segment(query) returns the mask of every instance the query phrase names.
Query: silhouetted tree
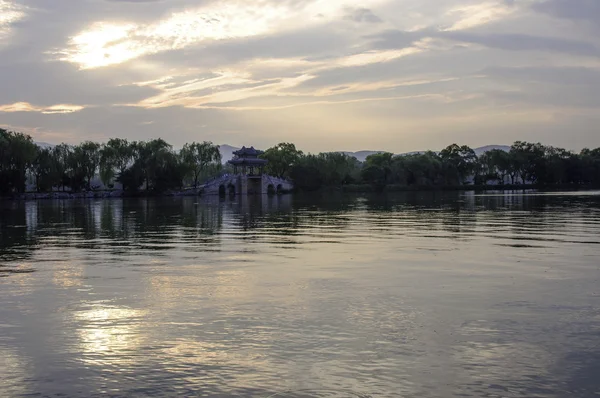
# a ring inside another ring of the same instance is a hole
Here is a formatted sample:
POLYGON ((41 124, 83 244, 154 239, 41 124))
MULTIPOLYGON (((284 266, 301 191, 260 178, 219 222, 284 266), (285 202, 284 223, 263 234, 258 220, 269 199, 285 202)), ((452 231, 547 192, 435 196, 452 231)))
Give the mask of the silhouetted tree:
POLYGON ((522 183, 525 184, 528 182, 537 182, 542 171, 543 164, 545 153, 545 147, 539 143, 532 143, 517 141, 512 145, 509 153, 512 159, 512 166, 520 177, 522 183))
POLYGON ((37 147, 33 142, 30 136, 20 133, 0 129, 0 193, 21 192, 25 192, 27 172, 30 170, 37 156, 37 147))
POLYGON ((379 188, 389 183, 392 171, 393 160, 394 154, 387 152, 383 152, 370 155, 366 158, 363 170, 362 170, 361 174, 364 181, 373 185, 379 188))
POLYGON ((74 157, 73 162, 77 165, 77 169, 74 165, 74 174, 78 179, 80 174, 84 176, 85 180, 86 189, 91 190, 91 181, 96 174, 100 161, 100 145, 94 142, 86 141, 75 147, 72 156, 74 157))
POLYGON ((209 170, 213 171, 220 169, 221 163, 221 156, 219 147, 211 142, 206 142, 198 143, 194 142, 190 144, 185 144, 180 153, 185 171, 186 177, 189 176, 192 178, 194 188, 197 188, 199 180, 202 174, 207 174, 209 170))
MULTIPOLYGON (((391 184, 410 186, 451 186, 463 184, 471 176, 478 185, 496 180, 503 184, 509 175, 513 184, 573 184, 600 185, 600 149, 584 149, 579 154, 560 148, 540 144, 516 141, 507 152, 496 148, 477 157, 471 147, 452 144, 438 154, 432 151, 395 156, 387 152, 370 155, 362 164, 356 158, 337 152, 305 155, 291 143, 281 143, 265 151, 260 157, 268 160, 267 172, 275 176, 292 178, 297 188, 307 190, 361 183, 368 184, 377 189, 382 189, 391 184)), ((89 140, 76 146, 61 144, 49 149, 38 148, 28 135, 0 129, 0 195, 26 191, 28 176, 32 179, 38 192, 48 191, 55 188, 74 191, 91 188, 91 181, 98 172, 104 183, 109 185, 114 181, 122 182, 124 190, 133 191, 143 188, 158 192, 182 188, 187 177, 197 188, 200 179, 222 169, 219 148, 210 142, 186 144, 178 154, 169 143, 160 138, 144 142, 129 142, 123 138, 112 139, 102 146, 89 140)))
POLYGON ((440 152, 440 158, 443 163, 446 177, 448 184, 464 184, 466 178, 474 172, 477 161, 477 156, 473 149, 465 145, 461 146, 456 144, 452 144, 440 152))
POLYGON ((105 185, 110 185, 115 178, 122 175, 133 162, 136 148, 136 144, 128 142, 127 139, 115 138, 109 140, 102 148, 100 151, 100 177, 105 185))
POLYGON ((52 173, 53 167, 53 158, 51 149, 47 148, 38 148, 37 155, 32 165, 32 174, 34 178, 37 192, 46 192, 52 189, 55 184, 52 173))
POLYGON ((52 165, 51 173, 53 182, 52 185, 61 188, 64 192, 67 185, 68 187, 70 183, 69 170, 70 172, 70 160, 72 152, 72 148, 66 144, 61 144, 52 148, 51 154, 53 159, 51 159, 52 165))
POLYGON ((278 177, 288 177, 290 169, 299 161, 303 154, 302 151, 297 150, 294 144, 290 143, 281 143, 266 150, 260 157, 269 161, 266 167, 267 173, 278 177))

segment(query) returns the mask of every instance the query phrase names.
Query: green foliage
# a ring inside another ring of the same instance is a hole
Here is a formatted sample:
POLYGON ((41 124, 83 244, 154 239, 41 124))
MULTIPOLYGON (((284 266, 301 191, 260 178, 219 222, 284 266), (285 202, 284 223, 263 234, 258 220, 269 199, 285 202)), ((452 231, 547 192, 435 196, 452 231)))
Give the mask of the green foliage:
POLYGON ((20 133, 8 131, 4 129, 0 129, 0 193, 20 192, 24 192, 26 187, 26 178, 28 170, 30 170, 37 156, 37 147, 33 142, 30 136, 20 133))
POLYGON ((364 167, 361 172, 361 176, 364 182, 368 183, 378 188, 381 188, 391 182, 390 177, 392 173, 393 159, 394 155, 392 153, 384 152, 371 155, 366 158, 364 167))
POLYGON ((320 163, 320 168, 323 178, 324 183, 331 186, 345 185, 354 183, 360 180, 360 172, 361 164, 356 158, 339 152, 331 152, 329 153, 323 153, 318 155, 320 163))
POLYGON ((324 181, 322 171, 319 167, 319 158, 315 155, 308 155, 300 158, 290 169, 289 176, 294 182, 297 189, 308 191, 313 191, 324 187, 324 181))
POLYGON ((532 143, 517 141, 512 145, 509 153, 512 161, 512 167, 518 174, 521 180, 521 183, 534 182, 538 182, 543 172, 543 163, 546 149, 541 143, 532 143))
POLYGON ((443 164, 444 174, 447 185, 460 185, 464 184, 466 178, 476 170, 477 162, 477 157, 474 151, 466 145, 460 146, 456 144, 452 144, 440 152, 440 158, 443 164))
POLYGON ((581 153, 579 157, 580 165, 580 178, 583 183, 592 184, 596 184, 600 183, 600 148, 592 150, 585 148, 581 153))
POLYGON ((52 189, 54 182, 52 173, 53 171, 53 163, 52 152, 49 148, 40 149, 37 151, 37 155, 32 165, 32 171, 35 181, 37 192, 46 192, 52 189))
POLYGON ((478 157, 472 149, 467 146, 451 145, 439 153, 427 152, 395 156, 389 153, 380 153, 369 156, 362 165, 358 161, 350 168, 353 178, 343 179, 327 177, 336 174, 336 162, 324 163, 325 154, 303 156, 291 170, 290 175, 298 189, 309 190, 342 185, 358 189, 357 183, 367 184, 378 190, 394 187, 458 186, 472 182, 479 185, 485 185, 491 183, 504 184, 509 176, 512 183, 539 184, 579 184, 600 185, 600 149, 585 150, 579 155, 560 148, 549 147, 525 142, 516 142, 509 152, 497 149, 489 151, 478 157))
POLYGON ((363 181, 372 185, 377 189, 383 189, 387 183, 387 174, 384 168, 373 165, 367 165, 362 169, 361 174, 363 181))
POLYGON ((266 172, 271 175, 279 177, 289 177, 291 168, 302 158, 303 152, 296 149, 295 145, 291 143, 281 143, 266 150, 260 157, 269 161, 266 167, 266 172))
POLYGON ((182 161, 185 174, 186 177, 190 177, 193 183, 194 188, 197 188, 199 180, 203 177, 206 178, 217 173, 221 168, 221 156, 219 147, 211 142, 206 142, 198 143, 194 142, 190 144, 185 144, 180 152, 180 156, 182 161))
POLYGON ((136 163, 130 167, 126 169, 122 172, 116 177, 116 181, 122 184, 123 190, 129 192, 137 192, 144 183, 144 174, 140 164, 136 163))
POLYGON ((325 186, 332 187, 336 187, 360 181, 360 162, 355 158, 342 153, 333 153, 310 154, 305 156, 301 156, 290 169, 289 175, 294 181, 297 188, 309 191, 318 189, 325 186))
POLYGON ((404 156, 399 156, 395 158, 396 166, 396 170, 401 170, 404 180, 397 181, 406 185, 434 185, 442 179, 442 172, 443 168, 441 159, 436 153, 430 151, 418 154, 412 154, 404 156))
POLYGON ((123 174, 127 169, 132 164, 136 148, 136 143, 131 143, 126 140, 127 139, 115 138, 110 140, 100 149, 100 176, 104 184, 107 185, 111 184, 115 177, 123 174))
MULTIPOLYGON (((481 186, 494 182, 502 184, 509 181, 513 184, 580 184, 600 186, 600 149, 585 149, 578 154, 562 149, 535 143, 516 141, 508 152, 496 149, 477 156, 470 147, 453 144, 438 153, 428 152, 394 156, 387 152, 371 155, 362 163, 353 157, 336 152, 305 155, 290 143, 282 143, 264 152, 261 157, 268 160, 267 173, 279 177, 291 178, 299 190, 315 190, 326 187, 350 189, 389 189, 401 187, 430 187, 457 186, 473 182, 481 186)), ((148 190, 159 192, 183 188, 185 180, 196 188, 204 178, 216 175, 223 170, 219 148, 210 142, 186 144, 178 154, 163 138, 142 142, 130 142, 124 139, 112 139, 103 145, 89 141, 76 146, 61 144, 49 149, 43 149, 36 146, 28 135, 0 129, 0 195, 24 192, 29 178, 38 192, 47 192, 55 189, 75 191, 94 188, 90 184, 98 172, 105 185, 110 185, 115 181, 120 182, 126 191, 148 190)), ((231 167, 226 165, 225 170, 231 172, 231 167)))
POLYGON ((88 190, 92 189, 91 184, 91 180, 95 175, 99 165, 101 156, 100 151, 100 145, 94 142, 86 141, 74 148, 73 154, 75 163, 77 164, 79 168, 75 174, 83 176, 86 180, 86 187, 88 190))
POLYGON ((51 171, 53 186, 61 187, 63 192, 70 182, 69 172, 71 164, 70 160, 72 156, 72 148, 65 144, 60 144, 51 149, 51 162, 52 164, 51 171))
POLYGON ((134 191, 139 189, 142 184, 146 190, 152 190, 157 192, 161 192, 172 189, 177 189, 182 187, 185 170, 182 163, 176 153, 172 150, 172 146, 161 138, 145 142, 137 142, 132 144, 133 150, 133 163, 131 167, 123 172, 117 181, 122 183, 125 190, 134 191))
POLYGON ((142 186, 147 190, 159 192, 175 189, 180 189, 183 185, 183 179, 185 175, 185 168, 179 157, 172 149, 171 145, 161 139, 157 139, 146 142, 136 142, 131 144, 133 161, 130 167, 120 171, 116 181, 122 184, 125 191, 138 191, 142 186))
POLYGON ((503 184, 506 178, 511 172, 512 166, 511 157, 509 153, 505 151, 498 149, 494 149, 484 154, 487 168, 488 168, 488 175, 497 177, 499 183, 503 184))
POLYGON ((139 142, 135 144, 135 166, 140 168, 142 174, 144 183, 147 190, 155 189, 154 183, 156 180, 161 168, 165 166, 169 162, 172 152, 172 146, 162 139, 156 139, 146 142, 139 142))

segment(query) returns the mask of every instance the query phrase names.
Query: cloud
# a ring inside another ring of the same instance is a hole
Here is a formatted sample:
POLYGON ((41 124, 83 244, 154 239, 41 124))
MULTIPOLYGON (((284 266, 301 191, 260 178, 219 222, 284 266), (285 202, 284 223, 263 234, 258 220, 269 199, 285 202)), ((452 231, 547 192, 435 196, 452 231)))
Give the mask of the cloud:
POLYGON ((489 91, 487 95, 503 102, 513 104, 522 104, 538 106, 550 106, 556 109, 596 109, 600 107, 600 92, 596 89, 600 84, 600 68, 564 67, 547 67, 489 67, 480 72, 488 78, 503 83, 505 90, 489 91))
POLYGON ((163 0, 105 0, 109 2, 124 3, 153 3, 165 1, 163 0))
POLYGON ((585 86, 600 87, 600 69, 596 68, 574 67, 490 67, 483 70, 481 73, 490 77, 520 83, 538 83, 556 85, 585 86))
POLYGON ((312 27, 310 28, 281 32, 275 35, 262 35, 254 37, 211 42, 204 45, 195 45, 182 50, 172 50, 148 56, 144 59, 151 63, 157 63, 168 68, 182 69, 193 68, 204 70, 219 70, 233 67, 237 64, 244 63, 245 69, 252 60, 254 64, 266 61, 270 62, 272 67, 276 63, 284 69, 293 62, 302 61, 306 63, 323 56, 331 56, 344 53, 354 44, 353 36, 344 32, 333 31, 327 27, 312 27))
MULTIPOLYGON (((146 107, 162 107, 179 105, 192 108, 208 106, 251 98, 276 95, 281 96, 293 96, 295 88, 312 79, 320 72, 338 68, 354 68, 374 64, 385 63, 421 52, 422 48, 414 47, 404 49, 362 52, 357 54, 304 64, 304 71, 294 76, 262 80, 256 79, 242 68, 227 70, 206 78, 194 79, 187 79, 180 83, 175 82, 173 77, 165 77, 152 82, 142 82, 137 84, 150 86, 163 92, 160 94, 131 105, 146 107)), ((355 86, 354 90, 359 91, 355 86)))
POLYGON ((112 70, 95 70, 84 74, 72 65, 58 62, 34 61, 9 62, 5 59, 0 61, 0 103, 30 102, 45 106, 63 103, 85 104, 97 106, 110 106, 117 102, 127 102, 138 101, 156 94, 156 90, 150 87, 139 87, 128 83, 137 78, 144 78, 145 74, 140 71, 134 72, 116 69, 112 70))
POLYGON ((368 8, 357 8, 355 9, 347 9, 347 13, 343 18, 349 20, 356 22, 363 23, 380 23, 384 22, 368 8))
POLYGON ((13 25, 24 18, 26 16, 24 7, 11 0, 0 0, 0 40, 6 40, 7 37, 9 37, 13 25))
POLYGON ((367 35, 365 38, 370 40, 370 45, 372 48, 383 49, 394 49, 410 47, 414 42, 429 35, 434 32, 430 29, 424 30, 412 31, 408 31, 389 29, 375 34, 367 35))
POLYGON ((532 5, 533 9, 537 11, 542 12, 555 17, 582 21, 588 21, 593 23, 596 25, 600 25, 600 2, 596 0, 546 0, 541 2, 537 2, 532 5))
MULTIPOLYGON (((526 138, 547 135, 549 144, 560 139, 553 135, 572 115, 592 112, 599 102, 593 88, 597 86, 600 61, 597 36, 588 31, 596 19, 597 1, 571 0, 400 0, 255 0, 170 0, 156 1, 94 0, 78 1, 0 0, 1 10, 17 10, 18 14, 0 13, 0 29, 7 35, 0 46, 0 100, 3 123, 46 137, 45 141, 109 138, 116 131, 134 140, 167 135, 176 146, 199 136, 217 142, 265 146, 284 138, 310 150, 337 149, 339 142, 360 146, 374 142, 400 151, 435 146, 442 139, 469 139, 494 142, 508 128, 526 138)), ((600 145, 599 137, 589 133, 595 128, 582 122, 577 124, 589 147, 600 145)))
POLYGON ((344 0, 315 1, 293 1, 250 3, 241 1, 235 2, 220 2, 193 9, 173 13, 167 18, 148 24, 140 24, 125 22, 120 23, 100 21, 72 37, 67 48, 56 50, 55 54, 60 60, 74 63, 83 68, 97 68, 123 63, 150 54, 171 50, 177 50, 201 43, 216 41, 255 37, 275 32, 282 32, 309 25, 318 25, 336 18, 341 14, 344 0))
POLYGON ((482 45, 487 47, 511 51, 542 51, 584 56, 598 57, 600 54, 599 48, 595 45, 586 41, 568 39, 557 37, 547 37, 524 34, 508 33, 499 33, 485 34, 455 31, 453 32, 444 32, 438 37, 462 42, 482 45))
POLYGON ((38 112, 44 114, 63 114, 77 112, 83 110, 84 106, 77 105, 65 104, 54 105, 46 107, 34 106, 29 103, 25 102, 16 103, 5 105, 0 105, 0 112, 38 112))
POLYGON ((237 118, 228 117, 226 112, 218 110, 192 109, 177 107, 150 109, 117 106, 108 108, 97 107, 86 108, 79 112, 49 115, 36 112, 15 112, 3 114, 1 123, 11 130, 28 132, 37 140, 53 143, 67 142, 74 145, 85 139, 103 142, 116 136, 133 140, 145 140, 162 137, 179 148, 186 142, 197 141, 199 135, 204 139, 218 143, 243 141, 243 136, 247 135, 249 131, 253 131, 250 144, 267 143, 264 137, 269 135, 267 130, 256 130, 245 119, 241 113, 237 118), (154 120, 154 123, 143 123, 154 120), (206 128, 199 128, 205 124, 206 128))
POLYGON ((451 31, 464 30, 485 24, 506 17, 515 11, 514 1, 499 0, 501 1, 495 1, 464 5, 451 9, 446 13, 452 16, 458 16, 458 20, 451 25, 450 27, 445 29, 451 31))

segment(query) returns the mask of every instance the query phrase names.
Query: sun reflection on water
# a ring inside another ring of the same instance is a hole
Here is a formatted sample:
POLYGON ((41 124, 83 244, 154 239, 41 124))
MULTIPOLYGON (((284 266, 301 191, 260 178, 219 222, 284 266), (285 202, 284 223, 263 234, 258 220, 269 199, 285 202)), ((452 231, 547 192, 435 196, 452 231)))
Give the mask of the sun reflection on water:
POLYGON ((112 364, 129 362, 128 354, 132 354, 142 345, 145 338, 142 319, 148 313, 145 311, 122 307, 106 306, 97 303, 92 309, 76 312, 74 317, 78 327, 77 333, 79 338, 78 347, 82 351, 81 361, 97 364, 101 363, 112 364))

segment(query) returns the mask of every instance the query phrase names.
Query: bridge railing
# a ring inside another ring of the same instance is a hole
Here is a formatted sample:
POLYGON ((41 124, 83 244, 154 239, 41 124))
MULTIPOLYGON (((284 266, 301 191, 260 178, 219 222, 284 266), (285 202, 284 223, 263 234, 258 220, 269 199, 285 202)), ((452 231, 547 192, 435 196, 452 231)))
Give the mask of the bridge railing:
POLYGON ((226 184, 230 182, 234 179, 235 175, 231 174, 226 174, 216 177, 214 177, 206 182, 201 186, 205 189, 217 185, 226 184))
MULTIPOLYGON (((224 185, 228 185, 235 182, 237 175, 233 174, 225 174, 220 176, 212 178, 199 187, 206 189, 214 188, 215 186, 224 185)), ((271 176, 266 174, 262 175, 270 185, 271 184, 275 186, 283 184, 293 185, 293 182, 289 179, 271 176)))
POLYGON ((280 183, 293 184, 292 181, 286 178, 276 177, 268 175, 265 175, 269 182, 274 183, 280 183))

